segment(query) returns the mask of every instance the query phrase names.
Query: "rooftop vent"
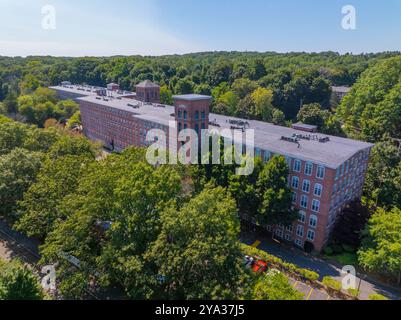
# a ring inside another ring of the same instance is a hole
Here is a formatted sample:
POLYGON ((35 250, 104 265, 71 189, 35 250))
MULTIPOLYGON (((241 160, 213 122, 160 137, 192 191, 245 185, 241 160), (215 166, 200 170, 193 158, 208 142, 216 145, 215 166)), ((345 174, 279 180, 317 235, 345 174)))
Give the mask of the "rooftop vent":
POLYGON ((211 126, 217 127, 221 127, 222 126, 218 123, 217 122, 216 118, 214 121, 210 121, 209 124, 211 126))
POLYGON ((310 125, 302 123, 297 123, 292 125, 292 128, 296 130, 308 132, 312 132, 310 133, 316 132, 318 131, 318 127, 314 125, 310 125))
POLYGON ((330 141, 330 138, 328 137, 321 137, 323 138, 319 138, 319 142, 322 143, 326 143, 330 141))
POLYGON ((250 126, 249 122, 240 120, 235 120, 231 119, 230 121, 229 119, 229 122, 231 125, 243 128, 249 128, 250 126))
POLYGON ((293 143, 298 145, 298 148, 300 148, 300 146, 299 139, 297 138, 292 137, 288 137, 282 136, 281 139, 282 140, 284 141, 293 143))

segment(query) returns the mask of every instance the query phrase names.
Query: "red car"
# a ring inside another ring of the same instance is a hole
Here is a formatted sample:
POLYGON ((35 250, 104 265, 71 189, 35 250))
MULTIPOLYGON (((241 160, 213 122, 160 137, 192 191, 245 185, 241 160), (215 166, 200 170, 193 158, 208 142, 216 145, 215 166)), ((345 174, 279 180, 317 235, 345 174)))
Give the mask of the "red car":
POLYGON ((263 273, 267 271, 268 269, 268 263, 263 260, 259 257, 257 256, 253 257, 249 256, 245 256, 244 259, 244 263, 247 268, 251 268, 255 273, 263 273))

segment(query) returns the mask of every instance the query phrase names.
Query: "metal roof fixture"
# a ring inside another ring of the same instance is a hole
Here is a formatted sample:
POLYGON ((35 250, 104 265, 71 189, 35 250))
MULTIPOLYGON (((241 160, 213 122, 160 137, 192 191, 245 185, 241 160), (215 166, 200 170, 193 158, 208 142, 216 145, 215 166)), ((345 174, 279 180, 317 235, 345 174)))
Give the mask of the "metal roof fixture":
POLYGON ((326 143, 330 141, 330 138, 328 137, 321 137, 320 139, 319 137, 319 142, 322 143, 326 143))
POLYGON ((210 121, 209 124, 211 126, 217 127, 221 127, 221 125, 217 122, 216 118, 214 121, 210 121))
POLYGON ((289 137, 283 136, 282 135, 281 140, 288 142, 294 143, 298 145, 298 148, 300 148, 300 145, 301 147, 299 140, 300 142, 299 138, 289 137))

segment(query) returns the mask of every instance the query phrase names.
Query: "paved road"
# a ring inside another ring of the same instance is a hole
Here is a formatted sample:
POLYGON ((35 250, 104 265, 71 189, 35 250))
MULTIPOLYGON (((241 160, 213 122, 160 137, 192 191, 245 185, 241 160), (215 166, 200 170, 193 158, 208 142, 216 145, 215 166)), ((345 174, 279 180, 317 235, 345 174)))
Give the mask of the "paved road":
POLYGON ((29 264, 34 265, 38 262, 40 258, 38 250, 39 243, 36 241, 28 238, 14 231, 4 222, 0 220, 0 257, 6 260, 10 260, 14 258, 20 258, 25 262, 29 264))
MULTIPOLYGON (((291 248, 291 249, 284 247, 268 238, 257 237, 247 234, 242 236, 242 242, 246 244, 251 245, 257 241, 260 242, 257 249, 260 249, 278 257, 287 262, 292 263, 300 267, 312 270, 318 273, 321 277, 330 276, 340 281, 342 280, 344 276, 341 271, 341 269, 324 260, 309 256, 300 251, 295 248, 291 248)), ((393 300, 401 300, 401 290, 399 291, 392 288, 385 287, 384 285, 377 283, 371 280, 367 281, 359 278, 357 278, 357 285, 361 281, 360 290, 360 299, 367 300, 370 294, 377 293, 384 295, 393 300)))

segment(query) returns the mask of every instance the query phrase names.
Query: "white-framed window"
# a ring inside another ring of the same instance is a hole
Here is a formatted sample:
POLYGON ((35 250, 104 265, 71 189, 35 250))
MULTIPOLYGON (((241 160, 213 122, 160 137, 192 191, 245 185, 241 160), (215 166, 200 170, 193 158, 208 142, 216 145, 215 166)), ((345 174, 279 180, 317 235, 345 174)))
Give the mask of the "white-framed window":
POLYGON ((324 179, 325 175, 325 167, 321 166, 318 166, 317 168, 316 177, 319 179, 324 179))
POLYGON ((310 192, 310 186, 311 184, 309 180, 303 180, 302 189, 303 192, 308 193, 310 192))
POLYGON ((291 232, 293 231, 293 227, 294 226, 290 225, 286 227, 286 231, 291 232))
POLYGON ((303 211, 299 211, 299 216, 298 221, 302 223, 305 223, 306 219, 306 213, 303 211))
POLYGON ((301 198, 300 206, 303 208, 307 208, 308 206, 308 197, 306 195, 302 195, 301 198))
POLYGON ((294 162, 293 171, 297 172, 301 172, 301 167, 302 163, 301 160, 296 160, 298 159, 294 160, 294 162))
POLYGON ((297 236, 302 238, 304 235, 304 227, 302 225, 298 225, 296 230, 296 234, 297 236))
POLYGON ((295 245, 297 245, 297 246, 302 248, 303 246, 303 241, 299 239, 296 239, 295 241, 295 245))
POLYGON ((276 236, 277 236, 281 238, 283 238, 283 230, 279 228, 278 229, 277 228, 275 232, 276 236))
POLYGON ((297 176, 293 176, 292 179, 292 188, 297 189, 298 189, 299 185, 299 178, 297 176))
POLYGON ((305 175, 311 176, 313 171, 313 164, 309 162, 308 161, 305 165, 305 169, 304 171, 305 175))
POLYGON ((318 217, 315 215, 311 215, 309 219, 309 226, 313 228, 316 228, 317 226, 318 221, 318 217))
POLYGON ((320 201, 315 199, 313 199, 312 202, 312 208, 311 206, 312 211, 317 212, 321 211, 320 210, 320 201))
POLYGON ((292 239, 291 234, 286 234, 285 236, 285 240, 288 241, 292 241, 292 239))
POLYGON ((308 230, 307 235, 307 239, 311 241, 314 241, 315 239, 315 231, 311 230, 308 230))
POLYGON ((266 225, 266 229, 268 232, 272 232, 272 228, 269 224, 267 227, 266 225))
POLYGON ((322 195, 323 190, 323 186, 320 184, 315 184, 314 189, 314 195, 318 197, 321 197, 322 195))
POLYGON ((297 193, 296 192, 292 192, 292 203, 295 204, 297 203, 297 193))

